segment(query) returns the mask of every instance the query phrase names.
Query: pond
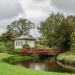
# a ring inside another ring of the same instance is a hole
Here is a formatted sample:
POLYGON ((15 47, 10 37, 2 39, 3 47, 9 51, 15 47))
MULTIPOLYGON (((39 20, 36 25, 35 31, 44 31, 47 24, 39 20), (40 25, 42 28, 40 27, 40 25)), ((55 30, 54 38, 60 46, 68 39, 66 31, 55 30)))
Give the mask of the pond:
POLYGON ((30 61, 26 62, 22 62, 22 65, 25 67, 30 68, 36 70, 41 70, 50 71, 63 72, 69 72, 70 74, 70 71, 61 67, 56 61, 43 62, 33 62, 30 61))

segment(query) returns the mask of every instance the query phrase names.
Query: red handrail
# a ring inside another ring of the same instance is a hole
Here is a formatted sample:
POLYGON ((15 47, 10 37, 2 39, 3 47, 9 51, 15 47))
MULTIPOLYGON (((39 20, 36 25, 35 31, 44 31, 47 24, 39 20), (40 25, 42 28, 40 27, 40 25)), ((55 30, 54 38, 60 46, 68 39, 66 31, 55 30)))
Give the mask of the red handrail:
POLYGON ((50 49, 36 49, 34 48, 28 49, 25 48, 21 50, 21 53, 24 54, 30 54, 28 55, 33 54, 38 54, 43 53, 41 54, 46 53, 50 55, 57 55, 61 53, 62 53, 62 51, 58 49, 52 49, 54 48, 50 49))

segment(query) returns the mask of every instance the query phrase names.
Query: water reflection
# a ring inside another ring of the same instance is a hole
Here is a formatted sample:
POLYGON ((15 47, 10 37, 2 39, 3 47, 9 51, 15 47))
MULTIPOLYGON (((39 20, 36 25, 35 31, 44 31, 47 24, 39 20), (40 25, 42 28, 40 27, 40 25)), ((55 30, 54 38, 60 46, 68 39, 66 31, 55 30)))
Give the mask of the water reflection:
POLYGON ((61 66, 60 68, 58 64, 56 61, 52 61, 48 62, 23 62, 22 65, 29 68, 36 70, 60 70, 61 66))
POLYGON ((75 72, 69 69, 63 68, 63 67, 59 65, 60 64, 56 62, 58 61, 54 61, 42 62, 31 62, 27 61, 29 62, 22 62, 21 64, 25 67, 30 68, 36 70, 41 70, 50 71, 54 72, 52 71, 56 72, 54 71, 59 72, 64 72, 71 73, 75 73, 75 72))
POLYGON ((31 65, 30 63, 30 68, 37 70, 45 70, 45 65, 41 63, 32 63, 31 65))

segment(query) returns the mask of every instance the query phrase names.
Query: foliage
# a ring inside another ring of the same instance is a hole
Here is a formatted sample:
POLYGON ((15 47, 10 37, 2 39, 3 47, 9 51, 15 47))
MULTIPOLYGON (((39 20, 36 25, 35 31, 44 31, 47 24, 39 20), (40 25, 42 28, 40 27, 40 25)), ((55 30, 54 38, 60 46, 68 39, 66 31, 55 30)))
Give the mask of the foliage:
POLYGON ((10 64, 17 64, 21 62, 22 60, 21 56, 11 56, 11 57, 3 59, 2 61, 6 62, 10 64))
POLYGON ((0 43, 0 52, 5 52, 6 49, 5 44, 6 43, 1 42, 0 43))
POLYGON ((11 30, 9 31, 15 35, 13 36, 20 36, 24 34, 27 35, 25 34, 29 34, 30 29, 34 28, 34 24, 28 20, 24 18, 20 18, 19 20, 13 21, 9 26, 8 24, 7 30, 11 30))
POLYGON ((56 41, 57 44, 56 44, 58 48, 60 48, 64 50, 70 50, 71 44, 71 39, 72 41, 71 36, 71 35, 73 31, 73 30, 72 26, 69 25, 68 20, 64 19, 63 21, 62 19, 61 25, 56 28, 55 33, 56 37, 55 35, 56 41))
POLYGON ((74 23, 75 25, 74 21, 75 19, 74 18, 70 16, 66 17, 62 14, 56 13, 58 14, 54 14, 52 13, 46 20, 46 21, 41 22, 39 27, 38 28, 39 32, 41 33, 42 39, 44 42, 46 46, 51 47, 57 47, 62 49, 63 50, 70 50, 71 42, 71 35, 74 29, 74 23))
POLYGON ((6 52, 8 53, 12 53, 14 50, 14 43, 10 41, 11 42, 9 42, 5 44, 6 48, 6 52))
POLYGON ((6 31, 8 32, 2 34, 2 37, 1 41, 6 43, 10 41, 13 41, 14 38, 13 33, 9 32, 11 31, 6 31))
POLYGON ((62 54, 58 56, 58 61, 59 61, 66 65, 75 66, 75 55, 73 53, 69 52, 62 54))
POLYGON ((75 32, 73 32, 71 38, 72 36, 72 41, 71 50, 74 51, 75 49, 75 32))
POLYGON ((16 54, 14 47, 14 43, 13 42, 3 43, 5 42, 0 42, 0 52, 4 52, 2 53, 6 52, 4 53, 16 54))
POLYGON ((38 39, 35 43, 35 48, 46 48, 48 46, 45 46, 44 40, 42 38, 38 38, 38 39))
POLYGON ((26 61, 30 61, 34 62, 35 61, 39 61, 37 58, 37 54, 36 56, 34 55, 26 56, 18 55, 14 55, 16 56, 12 56, 4 59, 2 60, 4 61, 11 64, 18 64, 26 61))
POLYGON ((27 44, 25 44, 24 43, 23 48, 29 48, 31 47, 27 44))
POLYGON ((21 53, 21 49, 14 49, 14 52, 10 54, 15 54, 16 55, 20 54, 21 55, 20 51, 21 53))

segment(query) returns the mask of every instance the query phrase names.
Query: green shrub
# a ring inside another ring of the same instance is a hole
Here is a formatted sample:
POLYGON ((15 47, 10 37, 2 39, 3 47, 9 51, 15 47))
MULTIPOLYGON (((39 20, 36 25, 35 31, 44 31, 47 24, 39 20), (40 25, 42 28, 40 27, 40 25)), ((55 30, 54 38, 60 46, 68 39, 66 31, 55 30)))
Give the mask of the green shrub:
POLYGON ((62 62, 64 64, 68 65, 75 66, 75 55, 70 53, 65 53, 60 55, 59 55, 57 59, 58 59, 58 61, 62 62))
POLYGON ((21 49, 15 49, 9 52, 11 53, 8 54, 17 55, 23 55, 21 53, 21 49))
POLYGON ((31 47, 27 44, 25 44, 24 43, 23 48, 29 48, 31 47))
POLYGON ((14 55, 16 56, 12 56, 8 58, 3 59, 3 61, 4 61, 11 64, 16 64, 20 63, 24 61, 34 61, 35 59, 35 57, 29 56, 22 56, 14 55))
POLYGON ((29 56, 16 55, 3 59, 2 61, 6 62, 10 64, 16 64, 21 63, 25 61, 37 62, 41 61, 43 61, 38 58, 39 56, 37 54, 33 54, 29 56))
POLYGON ((6 50, 6 48, 5 43, 1 42, 0 43, 0 52, 5 52, 6 50))
POLYGON ((15 56, 11 56, 11 57, 3 59, 3 61, 4 61, 11 64, 18 64, 16 63, 20 62, 20 57, 17 56, 13 57, 15 56))
POLYGON ((6 45, 6 49, 7 53, 10 53, 14 52, 14 44, 11 40, 10 42, 6 43, 5 47, 6 45))

